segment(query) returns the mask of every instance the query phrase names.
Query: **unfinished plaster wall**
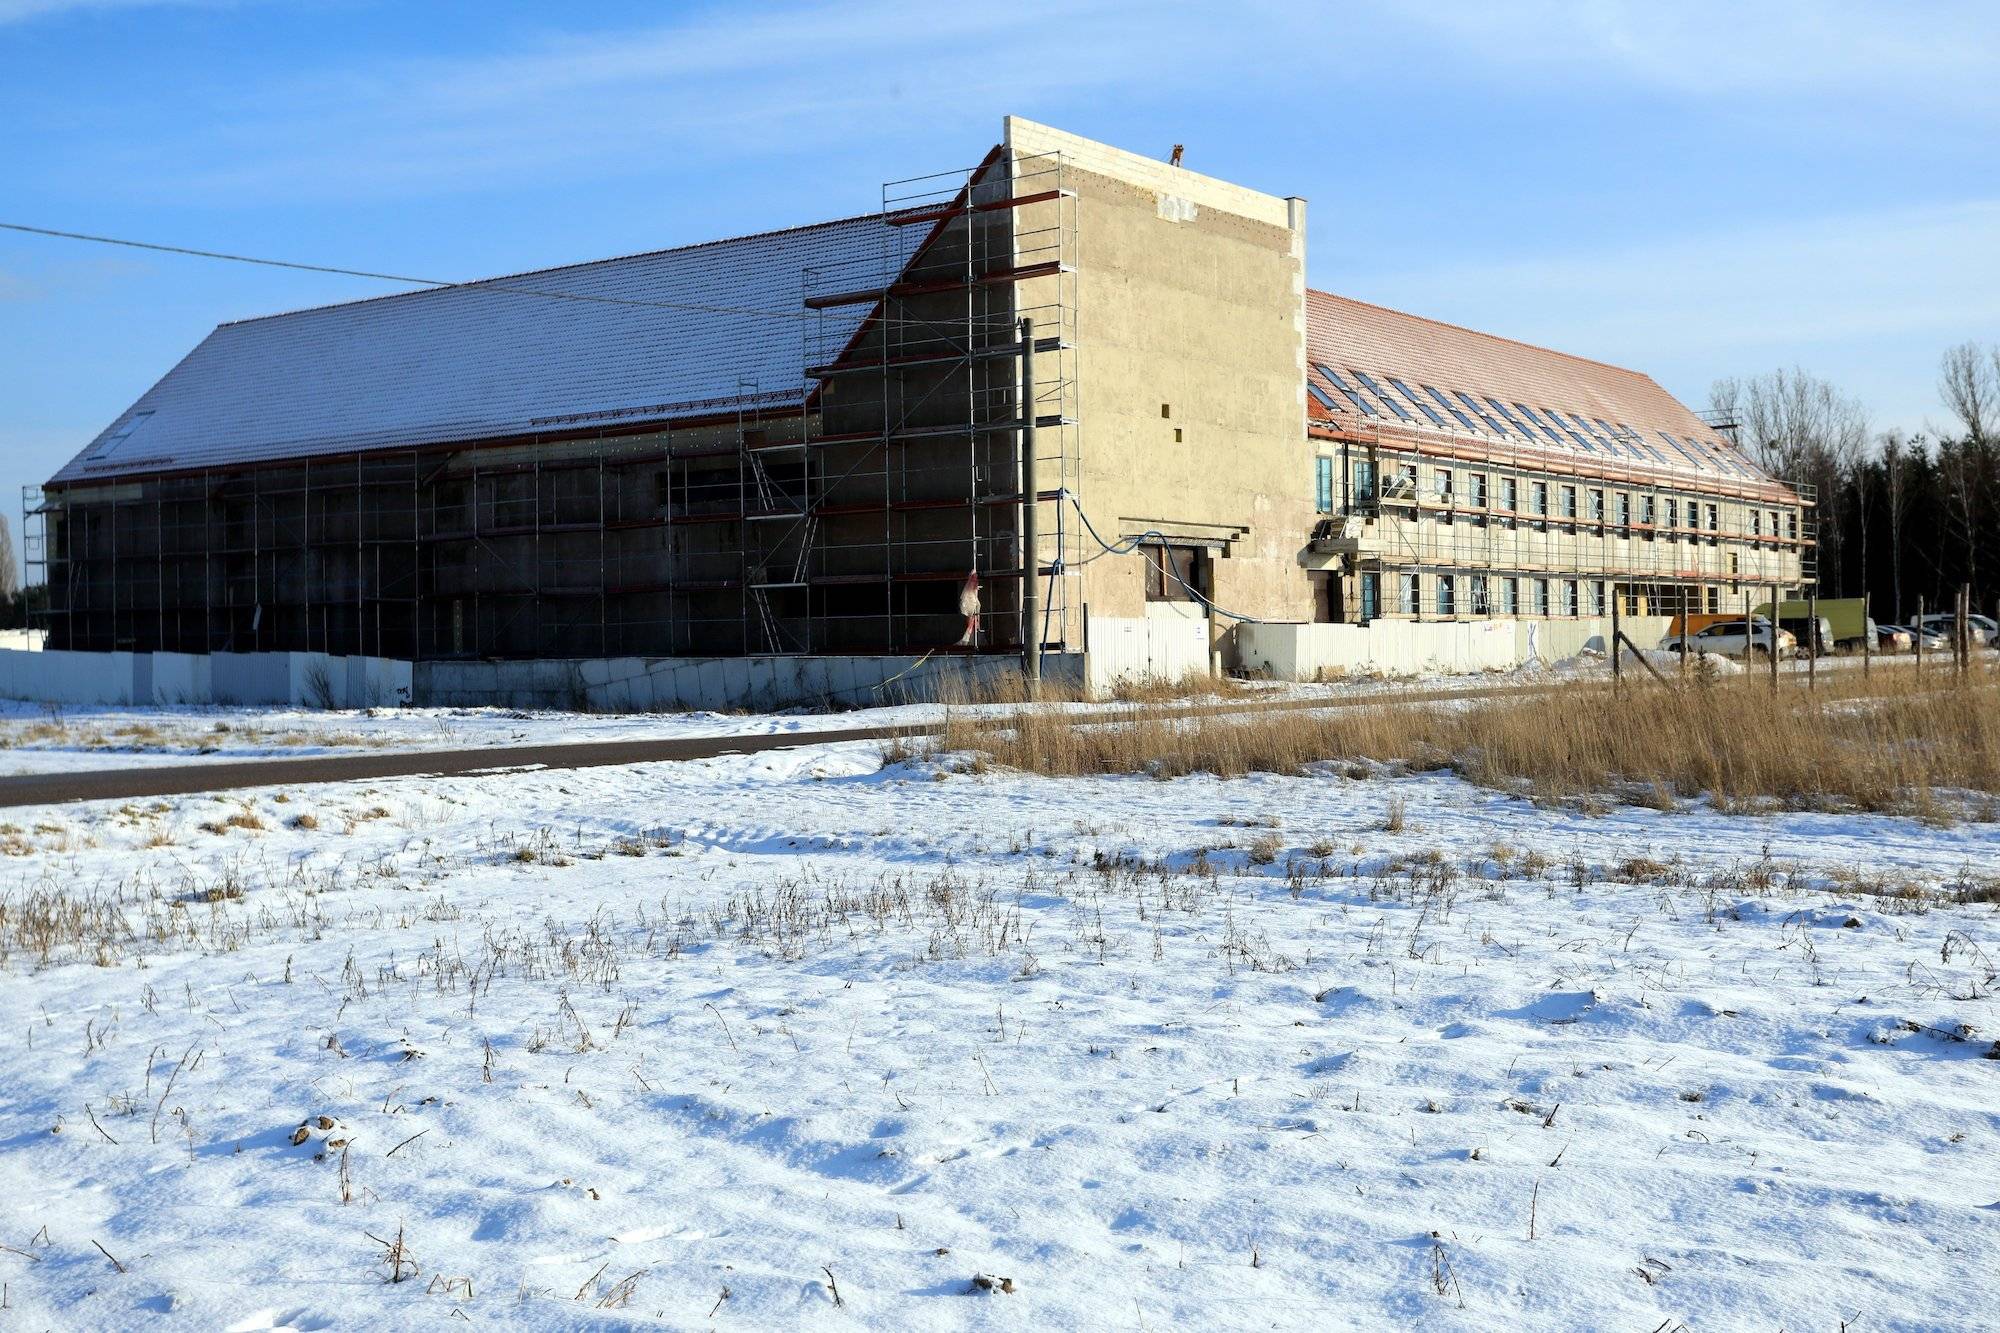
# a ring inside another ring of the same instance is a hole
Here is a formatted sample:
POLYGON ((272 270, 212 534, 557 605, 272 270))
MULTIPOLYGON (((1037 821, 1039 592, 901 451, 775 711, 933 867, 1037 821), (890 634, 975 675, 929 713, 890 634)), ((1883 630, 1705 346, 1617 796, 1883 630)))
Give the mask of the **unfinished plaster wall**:
MULTIPOLYGON (((1016 118, 1007 119, 1007 148, 1016 161, 1062 156, 1064 185, 1076 192, 1075 291, 1082 504, 1108 542, 1152 532, 1211 550, 1215 601, 1249 617, 1298 620, 1311 615, 1310 587, 1298 564, 1312 524, 1312 452, 1305 435, 1305 201, 1267 195, 1016 118)), ((1093 615, 1127 619, 1145 616, 1145 562, 1136 555, 1100 559, 1086 571, 1082 596, 1093 615)), ((1032 233, 1046 204, 1023 208, 1022 228, 1032 233)), ((1022 305, 1031 307, 1047 299, 1034 289, 1039 279, 1023 284, 1022 305)), ((1043 503, 1042 527, 1053 530, 1055 504, 1043 503)))

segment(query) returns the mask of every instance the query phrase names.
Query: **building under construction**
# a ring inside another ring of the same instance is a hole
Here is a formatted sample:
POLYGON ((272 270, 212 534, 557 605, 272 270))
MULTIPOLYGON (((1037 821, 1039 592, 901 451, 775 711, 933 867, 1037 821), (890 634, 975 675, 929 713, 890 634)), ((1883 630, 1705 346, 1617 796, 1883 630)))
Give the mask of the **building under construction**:
POLYGON ((1231 655, 1230 625, 1594 617, 1616 596, 1632 611, 1722 606, 1733 591, 1811 582, 1811 501, 1748 463, 1729 440, 1642 375, 1308 290, 1304 200, 1274 197, 1010 117, 1000 142, 969 168, 887 186, 867 213, 813 226, 230 323, 217 329, 28 501, 29 562, 51 590, 45 620, 50 648, 174 653, 311 652, 417 661, 701 657, 1082 654, 1133 641, 1144 667, 1155 631, 1199 635, 1198 660, 1231 655))

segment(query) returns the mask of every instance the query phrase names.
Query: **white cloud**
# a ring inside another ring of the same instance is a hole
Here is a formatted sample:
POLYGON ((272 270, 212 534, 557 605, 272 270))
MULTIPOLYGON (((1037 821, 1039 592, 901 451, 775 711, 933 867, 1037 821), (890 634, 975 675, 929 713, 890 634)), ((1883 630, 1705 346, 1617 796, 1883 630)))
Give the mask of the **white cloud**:
POLYGON ((229 3, 229 0, 0 0, 0 25, 79 12, 168 6, 212 6, 229 3))
POLYGON ((1084 106, 1122 86, 1176 86, 1198 105, 1205 80, 1227 78, 1226 52, 1247 60, 1261 33, 1297 21, 1277 9, 1164 23, 1141 0, 1032 1, 1002 9, 868 0, 856 4, 709 8, 671 23, 585 36, 554 34, 474 57, 403 59, 321 72, 291 70, 281 82, 210 90, 199 106, 209 123, 184 137, 181 154, 132 151, 118 178, 225 196, 379 194, 570 179, 722 161, 734 156, 860 152, 945 133, 965 138, 965 154, 975 156, 997 136, 1002 112, 1084 106))
POLYGON ((1867 0, 1693 0, 1663 5, 1656 0, 1522 0, 1501 6, 1478 0, 1434 0, 1426 5, 1395 5, 1393 21, 1416 26, 1491 65, 1535 67, 1549 78, 1570 83, 1621 80, 1702 100, 1814 95, 1843 99, 1884 97, 1991 112, 2000 109, 2000 26, 1991 0, 1945 0, 1923 5, 1886 5, 1867 0))

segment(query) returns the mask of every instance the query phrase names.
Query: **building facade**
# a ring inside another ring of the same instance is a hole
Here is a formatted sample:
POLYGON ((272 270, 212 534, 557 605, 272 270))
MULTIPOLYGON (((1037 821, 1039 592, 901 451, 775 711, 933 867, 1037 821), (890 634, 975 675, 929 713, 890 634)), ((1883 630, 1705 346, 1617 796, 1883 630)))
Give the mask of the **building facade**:
POLYGON ((31 561, 46 566, 50 647, 184 653, 290 651, 441 660, 786 655, 1086 653, 1118 631, 1196 622, 1224 657, 1231 623, 1590 617, 1619 597, 1630 610, 1729 609, 1736 593, 1811 581, 1810 498, 1758 472, 1727 438, 1641 375, 1308 290, 1305 206, 1010 117, 996 146, 970 169, 884 186, 879 207, 838 222, 222 325, 30 499, 31 561))

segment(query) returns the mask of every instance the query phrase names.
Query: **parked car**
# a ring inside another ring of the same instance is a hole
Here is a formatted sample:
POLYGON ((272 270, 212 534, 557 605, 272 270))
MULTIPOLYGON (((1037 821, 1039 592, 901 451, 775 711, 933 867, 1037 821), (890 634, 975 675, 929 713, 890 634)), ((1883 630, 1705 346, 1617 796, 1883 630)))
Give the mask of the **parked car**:
POLYGON ((1920 630, 1913 626, 1885 625, 1883 629, 1901 636, 1903 643, 1893 651, 1915 651, 1920 639, 1924 653, 1947 651, 1948 641, 1944 634, 1929 628, 1920 630))
POLYGON ((1914 649, 1915 637, 1911 631, 1891 624, 1877 624, 1871 621, 1871 626, 1874 632, 1874 648, 1876 652, 1893 653, 1908 652, 1914 649))
MULTIPOLYGON (((1968 616, 1968 622, 1971 627, 1974 643, 1978 645, 1993 645, 2000 636, 2000 625, 1990 618, 1979 614, 1968 616)), ((1955 617, 1952 613, 1933 613, 1921 617, 1921 623, 1924 628, 1935 631, 1948 642, 1954 633, 1955 617)))
MULTIPOLYGON (((1669 635, 1658 645, 1662 650, 1682 653, 1713 654, 1735 658, 1766 657, 1773 651, 1774 631, 1769 622, 1761 617, 1747 623, 1741 619, 1712 624, 1690 635, 1669 635)), ((1780 659, 1794 654, 1797 647, 1796 638, 1789 632, 1778 628, 1775 632, 1775 649, 1780 659)))

